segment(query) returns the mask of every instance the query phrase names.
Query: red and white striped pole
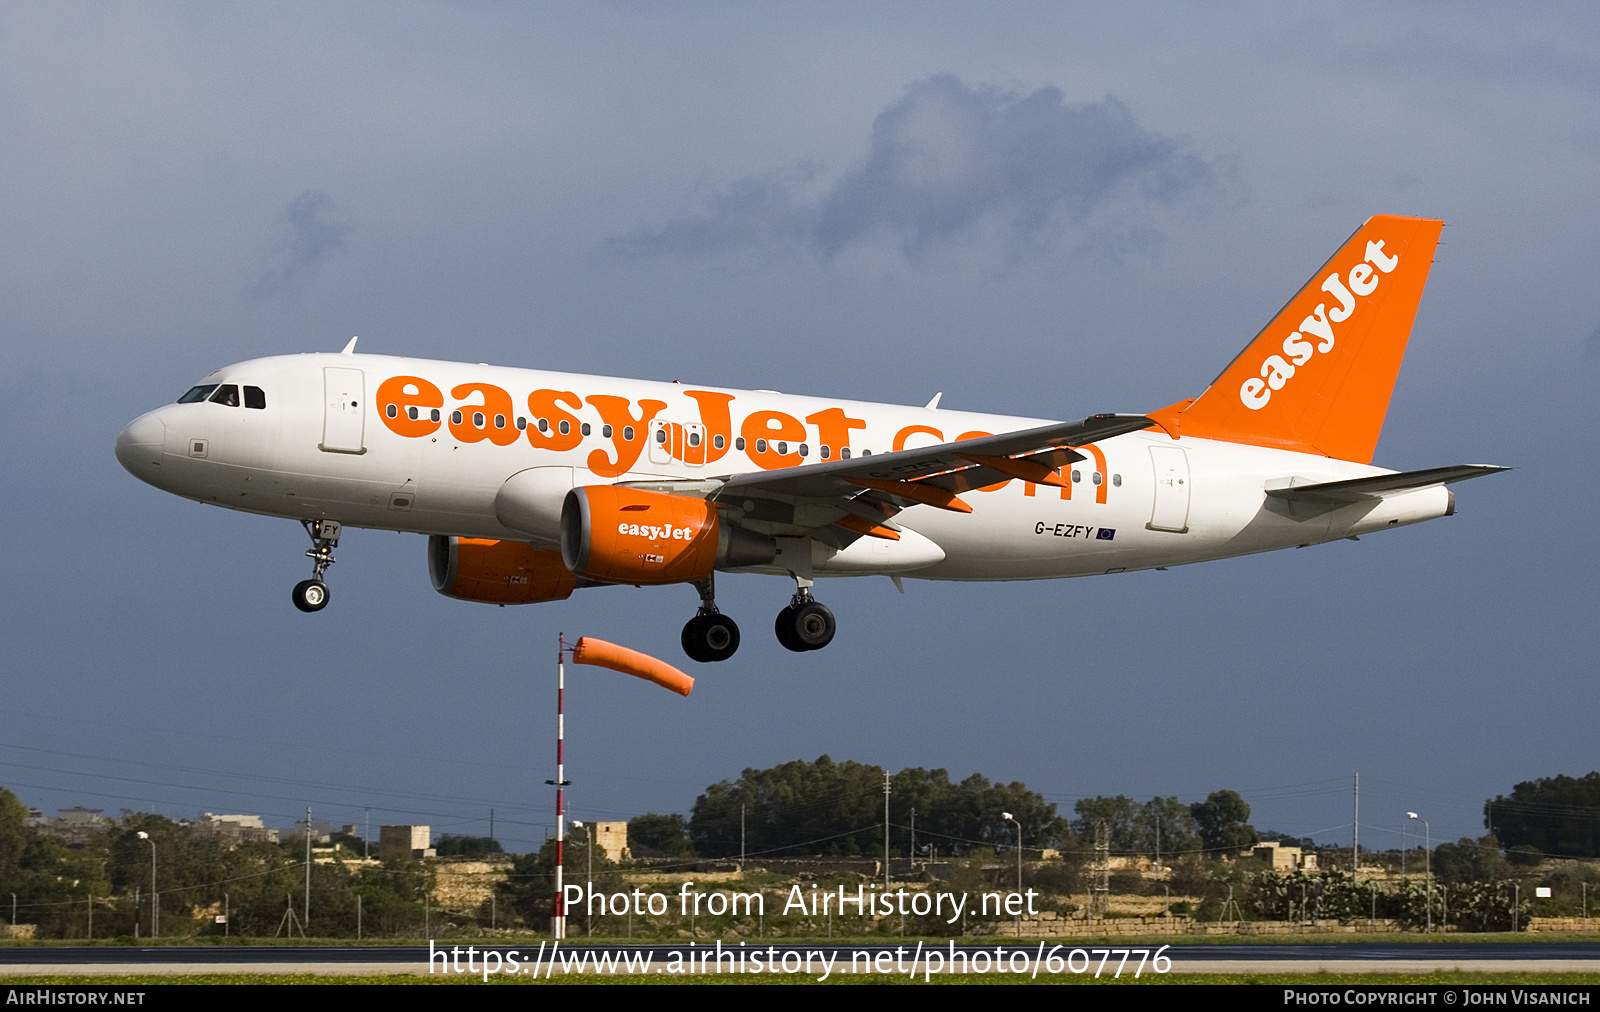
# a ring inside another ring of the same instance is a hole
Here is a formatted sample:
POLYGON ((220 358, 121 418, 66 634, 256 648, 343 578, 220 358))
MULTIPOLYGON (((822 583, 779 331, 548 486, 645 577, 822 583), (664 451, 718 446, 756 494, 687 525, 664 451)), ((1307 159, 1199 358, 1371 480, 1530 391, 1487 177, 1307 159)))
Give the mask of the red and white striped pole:
MULTIPOLYGON (((692 689, 693 679, 670 665, 642 653, 588 637, 580 637, 573 649, 574 663, 604 667, 645 679, 686 697, 692 689)), ((556 779, 546 782, 556 787, 556 851, 552 916, 552 934, 558 941, 566 937, 566 913, 563 889, 563 868, 565 827, 564 788, 567 784, 564 774, 564 662, 567 649, 562 632, 558 637, 558 655, 556 779)))
POLYGON ((556 778, 553 782, 556 787, 556 834, 555 891, 553 901, 552 934, 557 941, 566 937, 566 919, 563 888, 564 814, 564 787, 566 783, 564 775, 564 662, 566 650, 563 633, 558 638, 558 657, 556 778))

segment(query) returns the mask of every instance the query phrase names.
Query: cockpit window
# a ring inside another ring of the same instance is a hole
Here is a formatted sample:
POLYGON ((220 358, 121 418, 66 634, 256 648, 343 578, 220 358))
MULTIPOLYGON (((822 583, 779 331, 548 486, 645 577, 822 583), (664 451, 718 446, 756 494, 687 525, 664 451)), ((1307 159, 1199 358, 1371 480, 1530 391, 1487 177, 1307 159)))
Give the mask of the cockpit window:
POLYGON ((215 390, 216 384, 194 386, 178 399, 177 403, 191 403, 203 401, 215 390))
POLYGON ((234 384, 225 384, 218 387, 209 399, 212 402, 231 407, 238 407, 240 403, 238 386, 234 384))
POLYGON ((261 388, 253 386, 245 386, 243 390, 244 394, 244 407, 252 409, 264 409, 266 405, 266 398, 264 392, 261 388))

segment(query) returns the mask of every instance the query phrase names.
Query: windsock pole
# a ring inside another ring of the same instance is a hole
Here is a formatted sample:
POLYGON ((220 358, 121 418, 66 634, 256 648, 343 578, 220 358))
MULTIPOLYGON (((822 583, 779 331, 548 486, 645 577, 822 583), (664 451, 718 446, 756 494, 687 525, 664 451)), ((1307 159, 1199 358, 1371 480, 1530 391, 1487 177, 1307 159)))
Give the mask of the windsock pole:
POLYGON ((552 782, 556 787, 556 859, 555 864, 552 930, 553 938, 560 941, 566 937, 566 919, 563 888, 564 810, 564 788, 567 783, 564 774, 564 663, 566 651, 563 632, 558 638, 557 732, 556 753, 556 778, 552 782))
MULTIPOLYGON (((653 657, 591 637, 580 637, 572 650, 575 663, 599 666, 636 676, 687 697, 693 686, 693 678, 653 657)), ((567 784, 564 774, 564 662, 568 651, 563 633, 558 635, 558 654, 556 779, 546 782, 556 787, 556 853, 552 915, 552 934, 557 941, 566 938, 566 915, 563 887, 563 869, 565 825, 564 788, 567 784)))

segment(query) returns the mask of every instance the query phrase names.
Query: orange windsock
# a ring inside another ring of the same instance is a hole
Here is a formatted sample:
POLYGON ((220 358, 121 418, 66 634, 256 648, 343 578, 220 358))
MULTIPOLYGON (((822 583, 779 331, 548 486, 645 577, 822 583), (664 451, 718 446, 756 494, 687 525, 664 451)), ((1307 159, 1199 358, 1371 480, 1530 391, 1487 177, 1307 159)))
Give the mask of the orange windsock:
POLYGON ((599 666, 639 677, 687 697, 693 689, 694 678, 658 659, 634 650, 590 637, 579 637, 573 655, 574 663, 599 666))

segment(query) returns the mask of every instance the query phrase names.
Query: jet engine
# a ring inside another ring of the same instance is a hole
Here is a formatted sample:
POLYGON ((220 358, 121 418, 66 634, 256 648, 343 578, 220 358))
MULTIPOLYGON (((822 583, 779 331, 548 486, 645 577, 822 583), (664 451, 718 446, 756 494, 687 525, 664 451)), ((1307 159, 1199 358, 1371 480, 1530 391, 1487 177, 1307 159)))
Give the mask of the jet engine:
POLYGON ((583 579, 637 585, 691 582, 706 579, 714 570, 765 565, 777 556, 773 539, 722 523, 713 504, 704 499, 614 486, 588 485, 570 490, 563 504, 561 523, 561 555, 568 569, 583 579))
POLYGON ((541 550, 520 542, 465 538, 434 535, 429 538, 428 561, 433 587, 444 595, 463 600, 497 604, 519 604, 566 600, 578 584, 578 580, 563 562, 561 553, 553 550, 541 550))

